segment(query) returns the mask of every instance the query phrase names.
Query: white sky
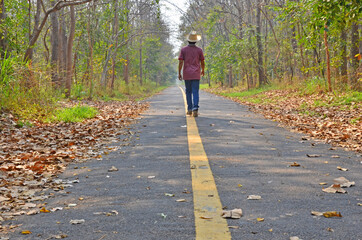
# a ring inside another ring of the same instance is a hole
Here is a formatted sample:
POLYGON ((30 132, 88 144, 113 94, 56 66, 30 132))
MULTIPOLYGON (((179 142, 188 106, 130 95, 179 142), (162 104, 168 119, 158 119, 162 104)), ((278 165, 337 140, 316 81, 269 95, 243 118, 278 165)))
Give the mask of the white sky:
POLYGON ((187 8, 187 0, 162 0, 160 1, 161 5, 161 12, 169 26, 171 30, 171 37, 170 41, 174 46, 174 52, 177 53, 182 44, 178 39, 177 41, 177 36, 179 33, 178 25, 181 23, 180 18, 182 15, 182 11, 186 12, 187 8))

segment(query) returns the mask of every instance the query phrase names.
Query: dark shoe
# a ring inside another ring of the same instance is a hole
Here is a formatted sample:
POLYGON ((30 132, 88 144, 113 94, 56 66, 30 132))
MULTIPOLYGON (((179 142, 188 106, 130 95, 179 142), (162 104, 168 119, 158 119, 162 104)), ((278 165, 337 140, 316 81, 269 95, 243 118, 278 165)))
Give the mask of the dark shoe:
POLYGON ((194 117, 198 117, 198 110, 193 110, 192 113, 193 118, 194 117))
POLYGON ((192 111, 190 110, 188 110, 186 114, 186 115, 191 116, 192 115, 192 111))

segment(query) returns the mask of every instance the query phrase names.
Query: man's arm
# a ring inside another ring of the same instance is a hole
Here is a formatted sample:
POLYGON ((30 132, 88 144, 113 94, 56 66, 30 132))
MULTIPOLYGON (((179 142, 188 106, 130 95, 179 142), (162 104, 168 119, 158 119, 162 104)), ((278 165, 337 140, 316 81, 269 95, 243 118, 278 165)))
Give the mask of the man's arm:
POLYGON ((201 60, 201 68, 202 72, 201 70, 201 75, 204 76, 205 74, 204 75, 205 64, 204 60, 201 60))
POLYGON ((178 77, 180 81, 182 80, 181 69, 182 71, 183 64, 183 60, 179 60, 179 68, 178 69, 179 77, 178 77))

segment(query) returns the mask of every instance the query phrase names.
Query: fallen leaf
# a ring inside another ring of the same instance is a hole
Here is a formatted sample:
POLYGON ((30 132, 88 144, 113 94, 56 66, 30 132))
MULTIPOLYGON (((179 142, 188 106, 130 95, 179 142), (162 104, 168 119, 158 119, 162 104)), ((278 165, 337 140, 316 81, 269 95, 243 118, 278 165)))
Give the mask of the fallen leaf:
POLYGON ((56 208, 52 208, 51 211, 52 212, 58 211, 59 210, 63 210, 63 207, 54 207, 56 208))
POLYGON ((34 215, 38 213, 38 210, 36 209, 32 209, 34 210, 29 210, 31 211, 27 212, 27 215, 34 215))
POLYGON ((267 231, 272 232, 273 232, 273 229, 270 229, 267 231))
POLYGON ((239 229, 239 226, 228 226, 228 228, 235 229, 239 229))
POLYGON ((299 164, 295 162, 289 166, 292 167, 300 167, 300 164, 299 164))
POLYGON ((169 193, 165 193, 165 196, 174 197, 176 195, 169 193))
POLYGON ((163 213, 159 214, 165 219, 167 216, 167 215, 163 213))
POLYGON ((242 214, 242 209, 232 209, 234 210, 229 210, 225 211, 225 210, 223 211, 221 216, 224 218, 228 218, 237 219, 241 218, 242 214))
POLYGON ((290 236, 290 240, 301 240, 299 237, 295 236, 291 237, 290 236))
POLYGON ((154 179, 156 177, 154 176, 148 176, 148 179, 154 179))
POLYGON ((80 197, 79 200, 82 201, 85 199, 82 197, 80 197))
POLYGON ((337 169, 343 171, 348 171, 348 169, 346 168, 342 168, 341 166, 337 166, 337 169))
POLYGON ((40 212, 45 213, 49 213, 52 211, 47 210, 44 206, 40 211, 40 212))
POLYGON ((333 229, 329 227, 326 229, 326 230, 330 232, 334 232, 334 229, 333 229))
POLYGON ((319 185, 327 185, 327 183, 326 182, 323 182, 319 183, 319 185))
POLYGON ((340 187, 344 188, 348 188, 355 185, 355 182, 350 181, 343 177, 338 177, 340 178, 335 178, 334 181, 335 184, 339 184, 340 186, 340 187))
POLYGON ((186 199, 179 199, 177 200, 175 201, 177 202, 186 202, 186 199))
POLYGON ((250 195, 246 198, 249 200, 260 200, 261 198, 261 196, 257 195, 250 195))
POLYGON ((117 171, 119 170, 114 166, 112 166, 109 170, 108 168, 108 172, 112 172, 117 171))
POLYGON ((69 205, 68 203, 68 207, 74 207, 78 205, 74 203, 70 203, 69 205))
POLYGON ((70 224, 75 224, 73 225, 77 224, 81 224, 85 222, 85 220, 83 219, 78 219, 80 220, 74 219, 76 220, 70 220, 70 224))
POLYGON ((28 230, 23 230, 21 233, 21 234, 26 235, 33 233, 32 232, 28 230))
POLYGON ((322 155, 314 154, 306 154, 307 157, 312 158, 320 157, 322 155))
POLYGON ((340 158, 340 156, 336 155, 334 155, 330 157, 334 158, 340 158))
POLYGON ((362 203, 357 203, 358 206, 362 206, 362 203))
POLYGON ((204 219, 212 219, 212 217, 206 216, 202 216, 199 218, 204 219))
POLYGON ((334 184, 330 186, 330 187, 322 189, 322 191, 329 193, 347 193, 347 191, 341 188, 342 187, 338 184, 334 184))
POLYGON ((178 216, 178 218, 186 218, 186 216, 178 216))
POLYGON ((264 220, 264 218, 257 218, 258 223, 259 222, 263 222, 264 220))
POLYGON ((327 218, 336 217, 342 217, 341 213, 340 212, 332 211, 330 212, 325 212, 324 211, 323 216, 327 218))
POLYGON ((311 214, 315 216, 323 216, 323 212, 313 211, 311 211, 311 214))
POLYGON ((242 184, 238 184, 238 186, 240 189, 243 185, 242 184))

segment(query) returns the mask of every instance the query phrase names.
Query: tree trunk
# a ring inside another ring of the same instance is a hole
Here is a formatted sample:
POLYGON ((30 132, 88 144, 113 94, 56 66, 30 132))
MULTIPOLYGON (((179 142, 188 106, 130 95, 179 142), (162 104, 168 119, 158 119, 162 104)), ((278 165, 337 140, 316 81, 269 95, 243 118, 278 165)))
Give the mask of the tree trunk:
POLYGON ((341 30, 341 42, 342 48, 341 46, 342 63, 340 69, 341 76, 342 82, 346 84, 348 81, 347 63, 347 33, 344 25, 343 28, 341 30))
POLYGON ((126 63, 124 65, 124 80, 127 86, 129 83, 129 72, 128 74, 129 70, 129 55, 130 54, 126 53, 126 63))
POLYGON ((75 13, 74 6, 70 6, 70 28, 68 41, 67 48, 67 60, 66 64, 67 68, 66 87, 66 96, 68 97, 70 96, 72 81, 73 72, 72 69, 72 52, 74 39, 75 31, 75 13))
POLYGON ((228 73, 229 77, 229 85, 228 83, 230 89, 231 88, 233 87, 233 78, 232 73, 233 75, 232 67, 230 64, 229 69, 229 75, 228 73))
MULTIPOLYGON (((5 30, 1 29, 3 28, 1 27, 0 34, 0 58, 3 58, 7 49, 6 42, 6 34, 5 30)), ((6 16, 4 1, 5 0, 0 0, 0 26, 2 26, 4 23, 6 16)))
POLYGON ((140 76, 139 77, 140 84, 142 87, 143 83, 143 67, 142 63, 143 59, 142 54, 142 36, 140 39, 139 58, 140 56, 139 62, 140 60, 139 67, 139 72, 140 76))
POLYGON ((68 41, 66 33, 66 24, 64 16, 64 12, 62 9, 61 15, 59 33, 60 38, 59 53, 59 72, 62 79, 62 81, 61 81, 63 86, 65 78, 66 78, 66 71, 67 51, 67 43, 68 41))
MULTIPOLYGON (((33 56, 33 52, 35 41, 33 44, 33 42, 35 38, 38 39, 41 30, 45 24, 45 21, 43 26, 39 26, 41 9, 41 0, 37 0, 36 7, 36 13, 34 17, 34 26, 32 34, 30 35, 29 44, 30 47, 27 50, 25 54, 24 60, 27 61, 31 61, 33 56)), ((30 32, 30 29, 29 30, 30 32)))
POLYGON ((257 3, 256 22, 256 38, 257 42, 258 58, 258 68, 259 82, 259 86, 263 86, 265 83, 264 73, 263 66, 263 48, 261 38, 261 0, 258 0, 257 3))
POLYGON ((326 56, 327 72, 328 88, 330 93, 332 90, 331 78, 330 67, 330 56, 329 52, 328 41, 327 36, 328 38, 327 32, 328 28, 327 24, 325 24, 324 28, 324 40, 326 56))
POLYGON ((351 87, 356 89, 358 84, 358 72, 357 70, 359 66, 359 60, 357 55, 359 54, 359 37, 358 26, 357 22, 353 22, 355 23, 352 23, 351 36, 351 60, 352 58, 351 65, 351 74, 350 83, 351 87))
MULTIPOLYGON (((113 36, 116 38, 115 47, 118 45, 118 36, 117 34, 119 26, 118 15, 118 0, 114 0, 114 15, 113 32, 113 36)), ((112 70, 111 87, 112 92, 114 89, 115 75, 116 75, 115 71, 116 59, 116 54, 113 55, 112 64, 112 70)))
POLYGON ((89 60, 88 58, 89 66, 89 73, 88 78, 90 82, 90 88, 89 99, 92 99, 93 93, 93 44, 91 30, 91 26, 90 19, 91 21, 90 13, 91 12, 89 12, 87 28, 88 36, 89 54, 89 60))
MULTIPOLYGON (((51 58, 52 78, 52 82, 58 84, 59 84, 58 68, 59 62, 59 29, 58 14, 57 12, 53 12, 50 16, 51 20, 51 58)), ((52 0, 50 4, 54 5, 54 0, 52 0)))

